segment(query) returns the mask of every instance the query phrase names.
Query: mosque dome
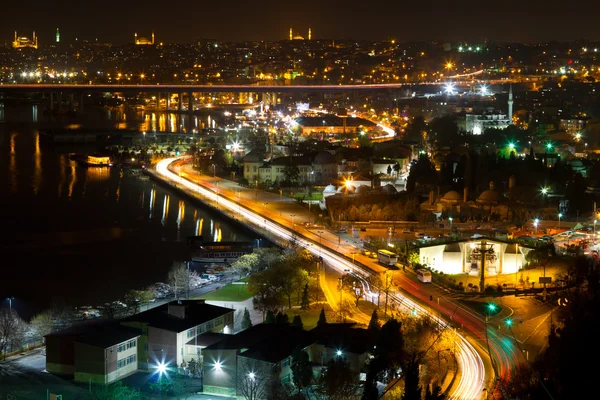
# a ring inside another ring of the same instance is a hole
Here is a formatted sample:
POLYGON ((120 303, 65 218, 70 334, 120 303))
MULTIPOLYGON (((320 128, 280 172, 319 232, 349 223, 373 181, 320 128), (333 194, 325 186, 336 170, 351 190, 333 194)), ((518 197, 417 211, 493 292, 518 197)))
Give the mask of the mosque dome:
POLYGON ((485 191, 478 197, 477 202, 481 203, 496 204, 501 200, 501 193, 495 190, 494 187, 494 183, 490 181, 489 189, 485 191))
POLYGON ((337 192, 337 191, 334 185, 330 184, 328 186, 327 185, 323 191, 323 194, 333 194, 337 192))
POLYGON ((457 202, 462 200, 461 196, 457 191, 451 190, 443 195, 441 199, 442 202, 457 202))

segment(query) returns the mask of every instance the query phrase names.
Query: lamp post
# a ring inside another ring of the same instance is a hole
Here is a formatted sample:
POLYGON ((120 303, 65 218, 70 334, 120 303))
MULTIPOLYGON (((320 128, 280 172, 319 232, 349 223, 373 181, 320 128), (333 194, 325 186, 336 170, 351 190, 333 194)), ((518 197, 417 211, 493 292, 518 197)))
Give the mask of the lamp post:
POLYGON ((322 231, 320 230, 316 232, 319 234, 319 256, 321 256, 322 248, 322 231))
POLYGON ((562 213, 558 213, 558 227, 560 230, 561 221, 562 213))
POLYGON ((538 218, 534 219, 533 224, 535 229, 535 233, 537 236, 537 232, 539 220, 537 219, 538 218))
POLYGON ((452 229, 452 224, 453 218, 452 217, 448 217, 448 219, 450 223, 450 229, 452 229))
POLYGON ((597 220, 594 220, 593 231, 593 244, 595 244, 596 240, 596 226, 597 220))
POLYGON ((264 208, 264 209, 265 215, 266 213, 268 202, 263 202, 264 208))
POLYGON ((14 300, 14 297, 10 296, 12 297, 8 297, 7 299, 9 302, 9 309, 11 316, 12 314, 12 300, 14 300))
POLYGON ((290 214, 292 226, 292 229, 294 229, 294 220, 295 214, 290 214))

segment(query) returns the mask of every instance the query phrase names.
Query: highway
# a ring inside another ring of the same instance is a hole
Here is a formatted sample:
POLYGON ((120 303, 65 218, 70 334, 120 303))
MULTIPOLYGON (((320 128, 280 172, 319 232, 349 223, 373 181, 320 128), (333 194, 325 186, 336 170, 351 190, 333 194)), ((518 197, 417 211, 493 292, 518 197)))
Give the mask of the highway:
MULTIPOLYGON (((231 215, 235 215, 285 241, 295 241, 297 245, 305 248, 316 256, 321 256, 329 266, 343 273, 348 269, 362 275, 370 273, 364 269, 359 269, 352 260, 341 254, 350 254, 348 250, 335 251, 341 247, 340 238, 324 236, 325 231, 314 231, 305 230, 301 233, 296 229, 294 223, 289 223, 287 219, 280 215, 281 223, 277 222, 277 216, 272 213, 267 217, 262 214, 263 208, 259 202, 254 202, 253 207, 247 206, 251 201, 242 201, 240 194, 236 197, 236 193, 214 185, 209 188, 206 182, 199 184, 187 179, 185 174, 180 170, 176 173, 172 172, 170 165, 182 158, 168 158, 157 163, 156 172, 161 178, 182 186, 191 193, 195 194, 220 208, 228 209, 231 215)), ((490 378, 486 371, 483 359, 473 344, 458 331, 456 338, 456 356, 460 369, 459 379, 455 384, 449 397, 450 399, 471 400, 480 399, 485 393, 485 389, 490 378)), ((415 310, 418 315, 429 313, 441 326, 451 328, 449 324, 436 313, 430 311, 429 307, 425 307, 402 295, 390 296, 407 314, 415 310)), ((381 266, 377 268, 373 265, 374 269, 371 273, 379 273, 386 269, 381 266)), ((266 215, 267 204, 263 203, 264 209, 266 215)), ((193 177, 198 182, 199 177, 193 177)))

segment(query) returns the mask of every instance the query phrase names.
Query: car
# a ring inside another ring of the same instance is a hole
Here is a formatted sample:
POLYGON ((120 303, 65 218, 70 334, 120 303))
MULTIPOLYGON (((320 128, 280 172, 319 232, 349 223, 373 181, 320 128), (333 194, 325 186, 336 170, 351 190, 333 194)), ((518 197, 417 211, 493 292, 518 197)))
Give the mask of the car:
POLYGON ((403 229, 402 232, 404 234, 409 234, 412 232, 408 229, 403 229))

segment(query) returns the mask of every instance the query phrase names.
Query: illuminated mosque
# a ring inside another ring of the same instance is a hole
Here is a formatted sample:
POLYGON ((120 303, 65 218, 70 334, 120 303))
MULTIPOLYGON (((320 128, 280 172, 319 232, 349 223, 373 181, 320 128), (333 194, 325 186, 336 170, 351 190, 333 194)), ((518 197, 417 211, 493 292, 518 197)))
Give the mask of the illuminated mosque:
POLYGON ((302 36, 298 34, 295 35, 294 36, 292 27, 290 27, 289 34, 289 40, 311 40, 312 38, 312 31, 310 27, 309 26, 308 33, 308 38, 306 39, 302 36))
POLYGON ((136 32, 134 35, 134 41, 136 45, 154 45, 155 41, 155 36, 154 32, 152 32, 151 37, 151 39, 150 39, 143 37, 138 37, 138 35, 136 32))
POLYGON ((12 43, 12 47, 16 49, 21 48, 33 48, 37 49, 38 47, 38 40, 34 31, 31 39, 23 36, 19 37, 16 30, 14 36, 14 40, 12 43))

